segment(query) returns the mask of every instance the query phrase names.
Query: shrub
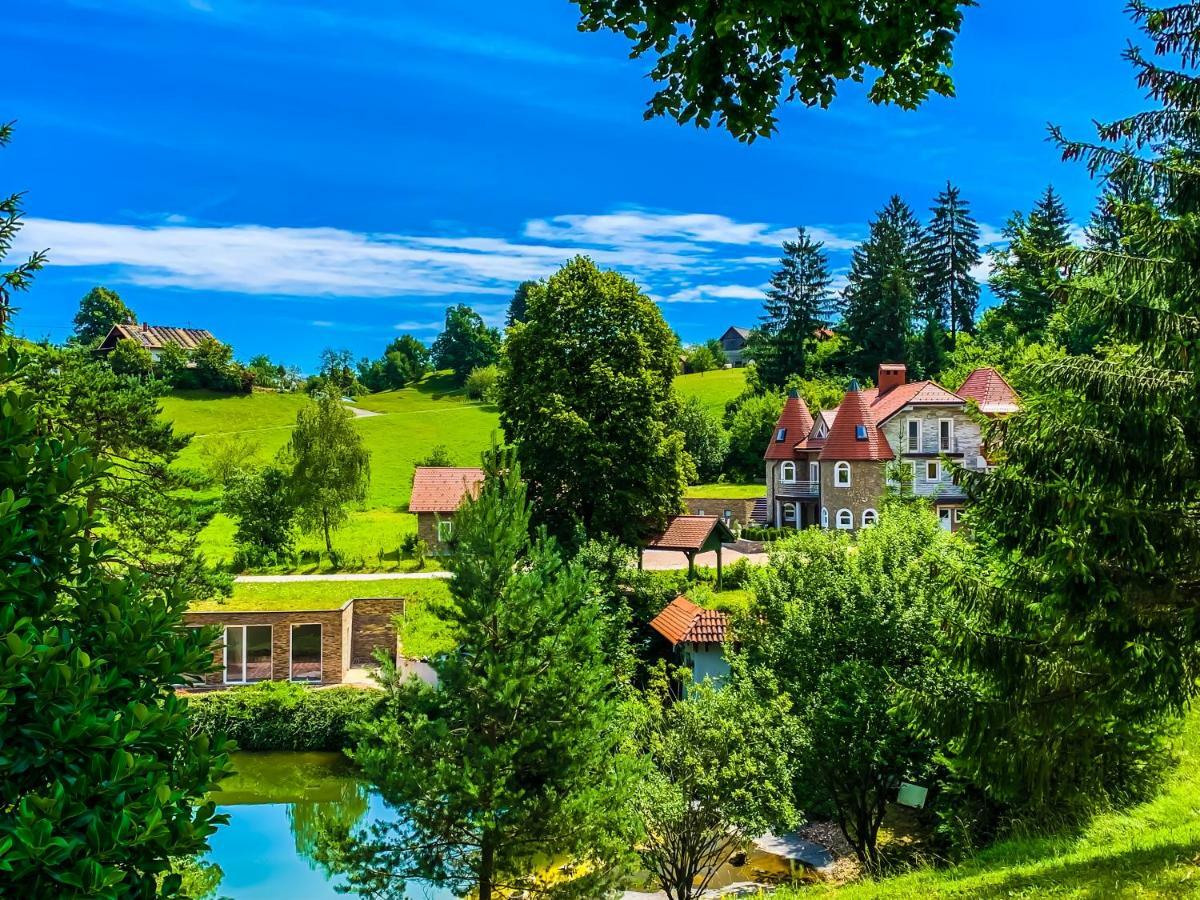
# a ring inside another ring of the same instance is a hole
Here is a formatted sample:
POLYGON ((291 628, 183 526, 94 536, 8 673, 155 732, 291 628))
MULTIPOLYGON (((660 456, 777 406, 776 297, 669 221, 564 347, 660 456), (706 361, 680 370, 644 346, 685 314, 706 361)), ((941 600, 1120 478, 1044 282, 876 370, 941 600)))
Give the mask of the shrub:
POLYGON ((473 369, 468 375, 465 382, 465 390, 468 397, 477 400, 494 401, 496 392, 500 377, 500 371, 498 365, 493 364, 473 369))
POLYGON ((426 560, 428 553, 428 545, 425 540, 420 538, 413 544, 413 558, 415 562, 415 568, 419 570, 423 570, 426 564, 426 560))
POLYGON ((383 692, 353 687, 340 687, 318 690, 287 682, 265 682, 258 684, 193 695, 189 699, 190 716, 200 733, 208 735, 224 734, 235 741, 241 750, 257 750, 338 751, 352 746, 349 730, 353 723, 375 717, 384 701, 383 692))
POLYGON ((442 443, 434 446, 427 456, 416 461, 415 466, 420 467, 453 467, 455 463, 448 447, 442 443))
POLYGON ((786 537, 795 534, 795 528, 790 528, 747 526, 741 531, 741 537, 747 540, 754 541, 767 541, 778 540, 786 537))

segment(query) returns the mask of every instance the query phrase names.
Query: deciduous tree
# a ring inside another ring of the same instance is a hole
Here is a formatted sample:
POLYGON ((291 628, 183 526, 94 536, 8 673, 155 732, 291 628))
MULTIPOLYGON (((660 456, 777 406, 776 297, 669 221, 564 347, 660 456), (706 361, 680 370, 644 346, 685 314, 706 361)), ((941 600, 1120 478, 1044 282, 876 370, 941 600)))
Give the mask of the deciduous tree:
POLYGON ((555 542, 541 529, 531 536, 531 507, 515 460, 492 454, 478 498, 467 501, 456 517, 456 553, 450 558, 452 602, 442 610, 459 639, 455 652, 435 658, 436 689, 402 677, 389 663, 382 678, 389 697, 385 715, 363 725, 353 757, 396 814, 367 832, 334 831, 325 852, 357 891, 400 894, 406 881, 418 879, 484 900, 527 890, 537 896, 592 898, 607 896, 637 837, 628 811, 635 767, 628 751, 612 669, 603 652, 601 610, 588 576, 580 564, 564 560, 555 542), (555 860, 567 860, 570 874, 556 878, 544 869, 555 860))
POLYGON ((77 342, 86 346, 96 345, 108 334, 113 325, 120 323, 137 323, 137 317, 116 292, 102 286, 93 287, 81 300, 73 321, 75 326, 72 339, 77 342))
POLYGON ((589 259, 578 257, 529 292, 526 321, 510 329, 498 405, 505 436, 516 447, 538 519, 562 540, 573 540, 579 527, 589 536, 611 533, 631 545, 681 509, 688 468, 672 385, 678 365, 675 339, 656 305, 632 282, 616 272, 599 270, 589 259))
POLYGON ((236 521, 235 545, 239 560, 247 565, 259 566, 280 560, 292 550, 294 535, 295 510, 288 472, 278 466, 270 465, 256 470, 236 472, 226 484, 223 502, 223 510, 236 521))
POLYGON ((480 315, 468 306, 461 304, 447 308, 444 330, 437 337, 432 348, 432 357, 435 368, 452 370, 459 383, 463 382, 472 370, 499 362, 501 339, 499 330, 486 325, 480 315))
POLYGON ((697 479, 701 481, 712 479, 720 474, 728 451, 729 439, 719 421, 709 412, 698 398, 693 396, 683 403, 680 411, 679 425, 684 437, 684 446, 694 465, 697 479))

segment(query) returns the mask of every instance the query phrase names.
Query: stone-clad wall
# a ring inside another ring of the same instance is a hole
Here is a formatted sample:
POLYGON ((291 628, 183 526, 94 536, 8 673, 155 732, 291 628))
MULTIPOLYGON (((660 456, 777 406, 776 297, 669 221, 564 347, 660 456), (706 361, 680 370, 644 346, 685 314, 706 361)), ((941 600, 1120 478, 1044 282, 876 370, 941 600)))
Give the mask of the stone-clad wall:
POLYGON ((373 663, 376 649, 381 649, 394 655, 398 648, 398 636, 394 620, 404 612, 404 599, 371 599, 361 598, 353 600, 353 634, 350 657, 352 665, 365 665, 373 663))
POLYGON ((836 530, 838 509, 850 509, 853 515, 853 527, 856 531, 861 525, 863 512, 869 508, 878 512, 886 495, 886 461, 850 461, 851 483, 849 487, 835 487, 834 482, 835 460, 822 460, 820 464, 821 470, 821 504, 828 512, 828 527, 836 530))
POLYGON ((754 498, 686 498, 685 502, 689 515, 715 515, 722 518, 726 509, 732 510, 732 522, 737 522, 744 526, 749 525, 755 502, 754 498))

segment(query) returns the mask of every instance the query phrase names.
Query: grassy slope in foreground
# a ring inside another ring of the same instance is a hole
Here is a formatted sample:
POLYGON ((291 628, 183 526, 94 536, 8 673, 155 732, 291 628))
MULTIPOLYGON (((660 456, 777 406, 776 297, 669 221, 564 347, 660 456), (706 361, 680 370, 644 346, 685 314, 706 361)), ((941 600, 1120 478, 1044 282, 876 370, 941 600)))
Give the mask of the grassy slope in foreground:
POLYGON ((450 593, 444 580, 405 579, 362 582, 324 581, 294 583, 235 583, 232 597, 224 601, 211 601, 191 604, 194 611, 285 610, 337 609, 353 597, 402 597, 406 599, 405 620, 401 635, 401 643, 405 654, 414 658, 424 658, 452 648, 454 644, 450 629, 434 614, 430 604, 450 599, 450 593))
POLYGON ((1200 709, 1189 714, 1177 743, 1179 762, 1156 799, 1127 810, 1099 815, 1079 835, 1002 841, 964 864, 944 869, 928 869, 876 882, 837 888, 819 888, 777 893, 778 900, 808 900, 831 895, 838 900, 927 900, 931 898, 1055 897, 1060 898, 1168 898, 1200 896, 1200 709))

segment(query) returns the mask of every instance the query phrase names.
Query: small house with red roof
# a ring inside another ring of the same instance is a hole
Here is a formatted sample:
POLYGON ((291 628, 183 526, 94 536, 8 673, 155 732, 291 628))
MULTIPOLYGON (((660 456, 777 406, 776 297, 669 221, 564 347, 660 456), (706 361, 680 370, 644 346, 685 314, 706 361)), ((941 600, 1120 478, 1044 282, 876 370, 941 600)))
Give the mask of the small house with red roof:
POLYGON ((691 667, 695 683, 701 683, 708 677, 718 684, 728 677, 731 669, 723 651, 730 635, 729 618, 725 612, 702 608, 681 594, 659 613, 650 623, 650 628, 664 638, 679 657, 681 663, 691 667))
POLYGON ((466 497, 476 495, 484 476, 482 468, 458 467, 438 467, 418 466, 414 472, 409 511, 417 515, 417 532, 434 554, 447 552, 453 537, 453 518, 466 497))
POLYGON ((875 524, 886 491, 901 488, 932 500, 944 528, 956 530, 966 498, 954 477, 954 464, 967 469, 985 469, 988 464, 982 453, 980 428, 972 407, 987 415, 1007 414, 1018 409, 1018 397, 1000 374, 990 367, 973 371, 958 392, 952 392, 930 380, 908 382, 904 363, 886 363, 879 365, 877 387, 864 389, 854 380, 837 408, 813 416, 796 391, 788 396, 765 454, 768 522, 778 527, 819 527, 853 530, 875 524), (889 480, 896 462, 904 469, 901 482, 889 480))

